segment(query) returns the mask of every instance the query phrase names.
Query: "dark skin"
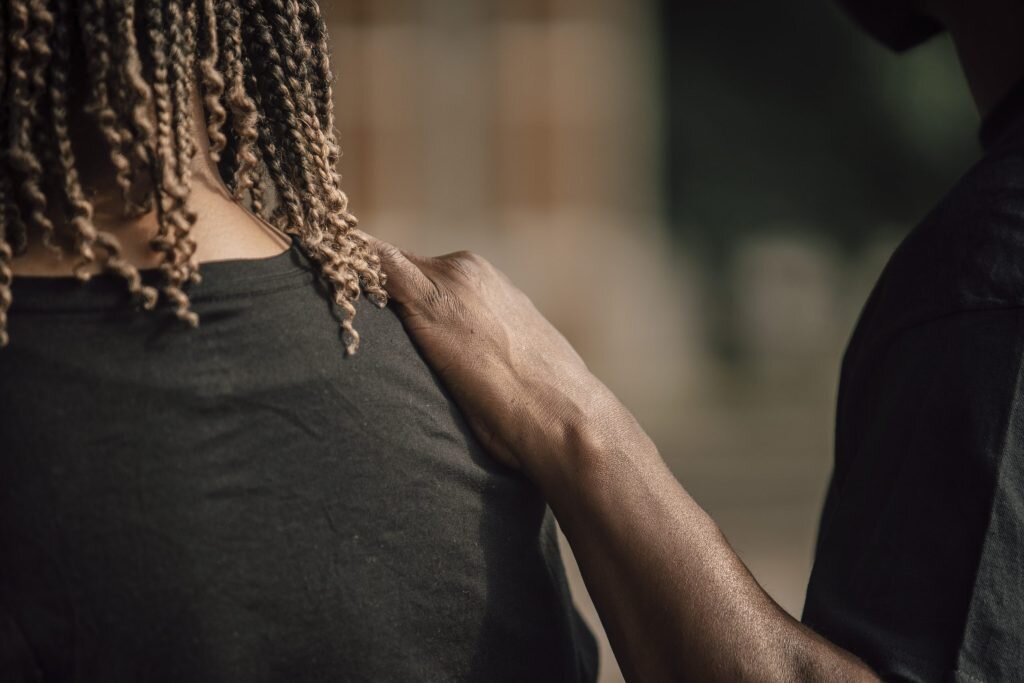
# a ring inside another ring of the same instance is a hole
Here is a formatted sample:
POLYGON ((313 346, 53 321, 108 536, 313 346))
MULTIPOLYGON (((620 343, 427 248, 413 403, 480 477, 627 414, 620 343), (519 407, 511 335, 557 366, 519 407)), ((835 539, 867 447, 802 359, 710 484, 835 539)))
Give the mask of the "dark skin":
POLYGON ((878 681, 862 662, 793 619, 762 590, 711 519, 683 489, 665 465, 657 449, 627 409, 589 370, 567 341, 505 276, 481 257, 465 252, 429 259, 408 256, 389 244, 373 240, 389 277, 388 288, 408 332, 449 389, 484 446, 501 462, 524 471, 540 488, 568 538, 624 674, 631 681, 878 681))
MULTIPOLYGON (((655 446, 632 415, 588 369, 574 349, 507 278, 484 259, 466 251, 436 258, 417 258, 381 241, 374 242, 389 278, 388 290, 408 331, 454 396, 482 443, 503 463, 523 470, 541 489, 567 536, 626 678, 632 681, 870 681, 879 679, 861 660, 800 624, 771 600, 739 559, 714 523, 670 473, 655 446)), ((987 113, 1024 75, 1024 3, 1019 0, 926 0, 922 8, 950 28, 980 113, 987 113)))

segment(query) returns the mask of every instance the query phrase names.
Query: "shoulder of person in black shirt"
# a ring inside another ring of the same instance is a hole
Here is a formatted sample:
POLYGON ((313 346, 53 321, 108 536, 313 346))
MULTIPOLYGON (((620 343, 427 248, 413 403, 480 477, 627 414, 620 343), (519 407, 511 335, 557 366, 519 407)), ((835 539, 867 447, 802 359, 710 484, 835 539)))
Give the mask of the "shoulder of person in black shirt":
POLYGON ((552 518, 532 483, 486 457, 391 311, 360 304, 361 350, 346 360, 330 298, 306 256, 296 246, 278 257, 204 264, 204 281, 188 292, 203 324, 195 330, 183 329, 168 308, 144 315, 129 310, 123 284, 114 276, 98 276, 85 285, 72 278, 15 278, 10 345, 0 356, 0 680, 191 681, 366 681, 513 680, 590 681, 596 677, 596 644, 571 604, 552 518))
POLYGON ((987 152, 898 247, 883 272, 863 312, 844 359, 837 416, 835 469, 821 523, 815 566, 807 594, 804 621, 836 643, 855 652, 884 677, 895 680, 1012 680, 1024 673, 1024 586, 1018 578, 1024 531, 1024 404, 1021 399, 1024 364, 1024 81, 987 118, 981 134, 987 152))

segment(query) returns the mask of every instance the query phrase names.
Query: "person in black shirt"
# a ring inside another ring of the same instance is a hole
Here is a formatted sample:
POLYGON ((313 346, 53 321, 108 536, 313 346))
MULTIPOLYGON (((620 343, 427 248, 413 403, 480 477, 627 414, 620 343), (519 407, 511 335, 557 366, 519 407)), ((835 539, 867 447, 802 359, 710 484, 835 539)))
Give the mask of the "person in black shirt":
POLYGON ((528 479, 488 459, 391 311, 360 300, 360 284, 375 303, 382 303, 379 263, 356 231, 337 181, 326 36, 314 1, 208 0, 5 0, 0 6, 0 339, 0 512, 0 681, 571 681, 596 678, 596 644, 571 604, 551 514, 528 479))
POLYGON ((500 273, 478 256, 463 253, 432 259, 412 257, 378 242, 393 299, 421 350, 434 365, 493 455, 535 478, 567 534, 626 676, 635 680, 814 681, 874 680, 979 682, 1024 680, 1024 232, 1024 3, 1013 0, 937 0, 922 3, 845 0, 860 22, 889 45, 901 50, 948 26, 984 118, 981 134, 985 155, 897 248, 869 298, 843 358, 837 413, 835 466, 824 510, 802 624, 788 616, 761 590, 710 519, 677 483, 634 418, 588 370, 565 340, 500 273))

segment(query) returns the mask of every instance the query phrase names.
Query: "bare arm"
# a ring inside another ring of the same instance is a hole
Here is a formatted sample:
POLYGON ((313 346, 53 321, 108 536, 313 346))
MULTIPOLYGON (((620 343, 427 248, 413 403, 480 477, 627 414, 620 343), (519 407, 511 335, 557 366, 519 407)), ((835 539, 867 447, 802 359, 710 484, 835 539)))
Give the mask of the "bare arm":
POLYGON ((389 280, 388 288, 407 329, 454 396, 478 436, 497 459, 524 471, 538 484, 567 535, 624 673, 630 681, 865 681, 878 679, 861 661, 794 620, 770 599, 732 550, 713 521, 682 488, 665 465, 656 448, 627 409, 589 371, 570 345, 502 274, 481 258, 464 252, 434 259, 411 258, 388 244, 375 242, 389 280))

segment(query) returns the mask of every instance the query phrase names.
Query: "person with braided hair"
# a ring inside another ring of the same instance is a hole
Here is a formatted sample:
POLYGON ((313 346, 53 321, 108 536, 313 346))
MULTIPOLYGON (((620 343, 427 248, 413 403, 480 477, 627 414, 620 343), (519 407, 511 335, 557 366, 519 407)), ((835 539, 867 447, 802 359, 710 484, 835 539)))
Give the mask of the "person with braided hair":
POLYGON ((0 681, 414 681, 469 680, 592 681, 596 675, 596 643, 571 603, 551 515, 533 483, 489 459, 389 308, 379 259, 359 231, 340 183, 327 33, 315 0, 5 0, 0 6, 0 520, 0 681))

